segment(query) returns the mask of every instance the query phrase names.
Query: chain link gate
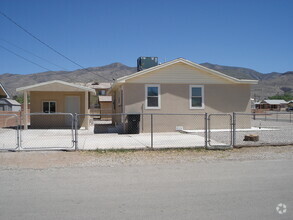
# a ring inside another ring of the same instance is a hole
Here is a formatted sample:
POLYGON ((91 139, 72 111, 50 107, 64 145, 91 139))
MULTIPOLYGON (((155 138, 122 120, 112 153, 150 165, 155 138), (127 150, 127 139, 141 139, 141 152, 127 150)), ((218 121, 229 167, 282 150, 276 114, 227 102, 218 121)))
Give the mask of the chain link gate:
POLYGON ((0 114, 0 151, 4 150, 5 151, 15 151, 20 148, 19 147, 19 119, 18 115, 14 114, 0 114))
MULTIPOLYGON (((27 128, 23 127, 20 131, 20 149, 25 150, 75 150, 75 141, 74 122, 74 118, 73 114, 69 113, 31 113, 25 115, 29 124, 27 128)), ((20 123, 23 124, 23 122, 20 123)))
POLYGON ((232 147, 233 143, 233 119, 231 114, 209 114, 208 117, 208 127, 207 136, 208 148, 217 148, 219 149, 228 148, 232 147))

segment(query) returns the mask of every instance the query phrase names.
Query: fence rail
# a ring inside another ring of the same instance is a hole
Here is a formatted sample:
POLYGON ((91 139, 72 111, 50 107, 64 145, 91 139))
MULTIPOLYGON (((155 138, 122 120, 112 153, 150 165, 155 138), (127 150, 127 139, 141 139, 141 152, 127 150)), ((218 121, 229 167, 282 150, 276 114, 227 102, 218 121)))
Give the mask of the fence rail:
POLYGON ((142 149, 181 148, 193 148, 224 149, 232 147, 271 145, 282 145, 293 144, 293 120, 291 112, 244 113, 223 114, 176 114, 172 113, 168 114, 125 114, 84 114, 58 113, 51 114, 45 113, 32 113, 24 115, 10 114, 0 114, 0 150, 83 150, 106 149, 142 149), (29 117, 27 130, 23 123, 24 117, 29 117))

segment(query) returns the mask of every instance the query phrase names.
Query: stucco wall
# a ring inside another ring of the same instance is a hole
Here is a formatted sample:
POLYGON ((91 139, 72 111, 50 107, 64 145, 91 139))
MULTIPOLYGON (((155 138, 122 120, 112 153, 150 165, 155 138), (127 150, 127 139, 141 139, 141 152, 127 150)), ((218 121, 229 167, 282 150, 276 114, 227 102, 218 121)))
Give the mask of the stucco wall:
MULTIPOLYGON (((224 85, 218 84, 212 84, 204 85, 204 99, 205 109, 190 109, 189 104, 189 84, 160 84, 161 94, 161 109, 153 110, 145 109, 145 84, 132 83, 128 83, 124 85, 124 95, 125 113, 170 113, 179 114, 218 113, 245 112, 250 113, 250 85, 244 85, 228 84, 224 85)), ((202 116, 192 116, 155 116, 154 126, 156 131, 175 131, 176 126, 183 126, 184 129, 204 129, 204 123, 202 123, 202 116)), ((229 126, 226 117, 215 117, 214 119, 213 128, 225 128, 229 126)), ((142 119, 141 126, 144 132, 150 130, 150 120, 145 118, 146 116, 142 119)), ((241 127, 250 127, 250 120, 246 120, 241 127)))
MULTIPOLYGON (((57 106, 56 111, 60 113, 66 113, 65 98, 67 96, 79 96, 80 98, 80 113, 83 114, 85 113, 85 93, 83 92, 30 92, 30 109, 31 113, 40 113, 43 111, 42 108, 42 103, 45 101, 55 101, 57 106)), ((41 116, 31 116, 31 126, 32 128, 36 128, 67 127, 66 125, 66 121, 65 116, 50 116, 43 115, 41 116)), ((81 121, 80 125, 83 126, 85 122, 83 117, 79 120, 81 121)))

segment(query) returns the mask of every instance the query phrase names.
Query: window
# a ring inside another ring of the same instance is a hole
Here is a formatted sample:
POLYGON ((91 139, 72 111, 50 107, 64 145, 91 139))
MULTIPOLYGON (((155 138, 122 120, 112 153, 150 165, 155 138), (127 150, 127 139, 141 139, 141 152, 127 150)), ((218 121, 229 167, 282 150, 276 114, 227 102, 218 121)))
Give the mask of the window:
POLYGON ((191 85, 190 88, 190 109, 204 109, 204 88, 203 86, 191 85))
POLYGON ((152 84, 151 86, 150 84, 145 86, 146 90, 145 93, 146 95, 145 102, 146 109, 160 109, 160 85, 156 85, 152 84))
POLYGON ((46 113, 55 113, 56 111, 56 102, 54 101, 44 101, 43 104, 43 112, 46 113))
POLYGON ((98 95, 106 95, 106 90, 99 90, 98 93, 98 95))

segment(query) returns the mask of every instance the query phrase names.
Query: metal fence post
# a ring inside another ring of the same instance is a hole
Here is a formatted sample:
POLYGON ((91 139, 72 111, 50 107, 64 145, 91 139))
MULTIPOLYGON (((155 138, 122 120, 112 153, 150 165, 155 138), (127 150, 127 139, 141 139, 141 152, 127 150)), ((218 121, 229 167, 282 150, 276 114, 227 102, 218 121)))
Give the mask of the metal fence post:
POLYGON ((19 143, 21 143, 20 136, 21 138, 20 133, 20 125, 19 116, 16 117, 17 127, 16 125, 17 131, 17 147, 18 151, 22 150, 19 148, 21 148, 21 144, 19 143))
POLYGON ((236 114, 237 113, 233 112, 232 117, 232 146, 233 148, 236 144, 236 114))
POLYGON ((208 146, 208 115, 209 114, 205 113, 205 121, 204 125, 205 139, 205 148, 209 147, 208 146))
POLYGON ((74 133, 75 141, 74 139, 75 147, 75 151, 78 150, 78 115, 79 114, 75 113, 74 118, 74 125, 75 135, 74 133))
POLYGON ((153 150, 153 114, 151 114, 151 147, 153 150))
POLYGON ((291 117, 291 110, 290 113, 290 124, 292 122, 291 117))

